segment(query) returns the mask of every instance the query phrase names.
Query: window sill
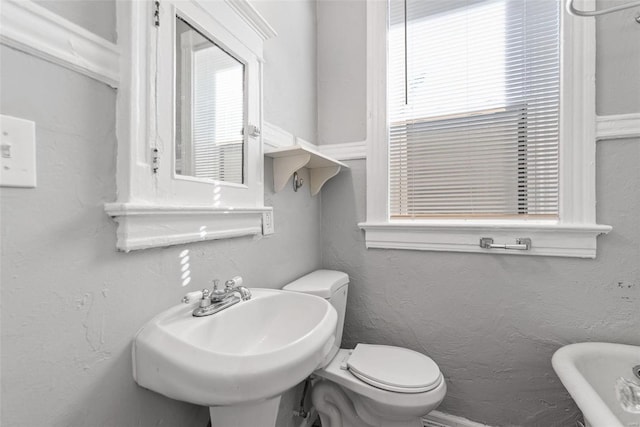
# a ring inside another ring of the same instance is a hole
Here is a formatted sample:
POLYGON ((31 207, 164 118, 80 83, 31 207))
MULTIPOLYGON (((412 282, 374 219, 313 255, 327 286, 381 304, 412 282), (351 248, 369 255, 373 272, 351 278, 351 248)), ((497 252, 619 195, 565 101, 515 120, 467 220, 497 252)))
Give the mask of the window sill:
POLYGON ((370 222, 360 223, 359 227, 365 230, 366 248, 377 248, 478 253, 592 258, 596 257, 596 239, 598 235, 608 233, 612 226, 595 224, 560 224, 553 222, 533 222, 529 223, 502 221, 454 221, 428 222, 422 221, 409 223, 387 222, 370 222), (517 238, 530 238, 532 242, 530 250, 482 249, 479 244, 481 237, 489 237, 499 244, 513 244, 517 238))
POLYGON ((126 203, 107 203, 104 210, 118 223, 117 238, 117 248, 126 252, 155 247, 160 247, 209 240, 229 238, 258 234, 262 232, 262 213, 272 211, 272 207, 254 208, 216 208, 204 206, 179 206, 145 205, 126 203))

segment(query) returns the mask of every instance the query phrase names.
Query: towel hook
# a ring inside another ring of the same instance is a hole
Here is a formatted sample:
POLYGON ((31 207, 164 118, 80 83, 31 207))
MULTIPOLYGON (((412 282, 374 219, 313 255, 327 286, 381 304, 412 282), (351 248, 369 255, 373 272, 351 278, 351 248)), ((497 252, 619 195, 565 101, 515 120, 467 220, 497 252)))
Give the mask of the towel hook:
MULTIPOLYGON (((590 11, 580 10, 575 8, 573 4, 573 0, 566 0, 566 10, 571 14, 575 16, 584 17, 592 17, 599 16, 623 10, 634 7, 640 7, 640 1, 633 1, 626 4, 621 5, 601 10, 590 11)), ((640 23, 640 15, 635 18, 636 22, 640 23)))

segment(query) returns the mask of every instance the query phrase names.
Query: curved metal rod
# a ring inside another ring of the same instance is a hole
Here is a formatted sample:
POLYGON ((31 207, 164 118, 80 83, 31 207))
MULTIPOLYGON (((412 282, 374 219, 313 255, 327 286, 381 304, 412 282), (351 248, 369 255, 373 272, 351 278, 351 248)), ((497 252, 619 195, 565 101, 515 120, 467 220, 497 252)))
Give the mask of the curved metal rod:
POLYGON ((634 7, 640 7, 640 1, 635 1, 625 4, 601 10, 593 11, 587 11, 576 9, 573 4, 573 0, 566 0, 566 8, 569 13, 576 16, 585 17, 598 16, 634 7))

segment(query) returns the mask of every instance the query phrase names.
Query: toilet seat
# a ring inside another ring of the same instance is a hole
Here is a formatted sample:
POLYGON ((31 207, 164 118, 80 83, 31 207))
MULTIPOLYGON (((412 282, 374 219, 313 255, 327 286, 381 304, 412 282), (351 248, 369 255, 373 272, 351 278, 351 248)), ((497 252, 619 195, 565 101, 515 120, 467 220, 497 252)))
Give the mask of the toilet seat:
POLYGON ((358 344, 343 364, 342 369, 346 368, 352 374, 365 383, 383 390, 399 393, 423 393, 435 389, 442 381, 442 376, 436 363, 427 356, 409 349, 398 347, 382 345, 358 344))

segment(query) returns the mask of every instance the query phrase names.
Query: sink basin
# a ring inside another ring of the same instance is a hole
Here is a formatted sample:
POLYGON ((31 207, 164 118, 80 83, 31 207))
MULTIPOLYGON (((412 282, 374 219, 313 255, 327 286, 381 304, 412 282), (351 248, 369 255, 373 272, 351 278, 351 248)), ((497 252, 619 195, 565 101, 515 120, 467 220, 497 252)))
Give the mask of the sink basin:
POLYGON ((640 346, 594 342, 571 344, 561 348, 553 355, 552 362, 553 367, 565 387, 582 412, 588 427, 617 427, 640 426, 640 415, 625 411, 616 397, 616 380, 620 377, 634 379, 633 367, 640 364, 640 346))
POLYGON ((193 318, 192 313, 197 304, 175 306, 159 314, 139 330, 133 344, 133 367, 135 380, 141 386, 175 399, 205 406, 244 405, 276 397, 300 382, 316 369, 331 350, 335 337, 337 312, 325 299, 311 295, 268 289, 252 288, 252 298, 210 316, 193 318))

